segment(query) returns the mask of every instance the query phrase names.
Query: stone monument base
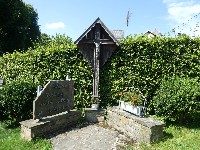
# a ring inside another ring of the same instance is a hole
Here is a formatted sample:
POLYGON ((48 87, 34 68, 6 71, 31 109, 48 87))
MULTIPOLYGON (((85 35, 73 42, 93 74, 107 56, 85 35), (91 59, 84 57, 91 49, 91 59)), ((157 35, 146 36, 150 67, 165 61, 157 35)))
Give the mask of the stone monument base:
POLYGON ((150 144, 150 143, 159 141, 163 136, 163 126, 164 124, 162 122, 149 117, 140 118, 140 117, 134 115, 124 111, 118 107, 111 107, 106 110, 100 109, 102 110, 97 110, 89 108, 85 109, 85 116, 83 117, 81 116, 81 112, 78 110, 73 110, 69 112, 71 113, 65 112, 64 112, 54 116, 44 118, 37 122, 35 122, 37 121, 32 119, 20 122, 21 126, 21 137, 31 141, 32 138, 39 137, 48 137, 48 135, 56 133, 59 131, 63 131, 79 123, 81 123, 81 121, 86 121, 92 123, 102 123, 111 127, 123 133, 132 139, 139 143, 145 143, 150 144), (106 120, 104 120, 105 118, 106 117, 106 120), (106 112, 106 116, 105 115, 106 112))
POLYGON ((85 110, 85 117, 82 117, 81 115, 81 111, 77 110, 71 110, 70 113, 66 112, 61 113, 53 116, 47 117, 44 118, 38 121, 33 119, 27 120, 20 122, 21 126, 21 137, 30 141, 32 139, 36 137, 48 137, 48 135, 64 130, 73 126, 74 125, 76 125, 82 121, 85 121, 93 123, 102 122, 104 122, 104 114, 105 110, 97 110, 88 108, 86 109, 85 110))
POLYGON ((86 108, 85 111, 85 119, 87 122, 94 123, 104 123, 105 121, 105 110, 103 109, 98 109, 98 110, 90 108, 86 108))
POLYGON ((144 117, 142 118, 129 113, 125 111, 124 111, 118 107, 111 107, 113 108, 108 108, 107 113, 107 122, 108 126, 110 126, 125 134, 134 140, 139 143, 143 143, 150 144, 150 143, 159 141, 163 136, 163 126, 164 124, 162 122, 149 117, 144 117))
POLYGON ((21 126, 21 137, 25 139, 30 140, 33 138, 38 137, 46 137, 50 134, 60 131, 78 123, 79 121, 83 120, 82 115, 81 117, 81 112, 76 110, 77 111, 73 110, 69 112, 71 113, 65 112, 49 117, 46 117, 38 121, 31 119, 20 122, 21 126))

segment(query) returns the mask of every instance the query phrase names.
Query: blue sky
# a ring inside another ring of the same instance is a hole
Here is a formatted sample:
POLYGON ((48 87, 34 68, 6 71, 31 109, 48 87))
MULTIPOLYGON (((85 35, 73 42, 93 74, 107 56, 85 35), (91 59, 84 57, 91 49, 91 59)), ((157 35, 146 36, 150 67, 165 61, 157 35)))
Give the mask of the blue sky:
POLYGON ((50 35, 54 35, 57 33, 64 34, 70 37, 75 41, 96 19, 98 16, 110 30, 124 30, 126 36, 133 34, 139 34, 144 33, 149 30, 153 32, 156 29, 163 34, 166 34, 175 28, 177 33, 179 32, 189 34, 193 34, 200 35, 200 27, 197 27, 198 21, 200 21, 200 0, 101 0, 97 1, 91 0, 23 0, 24 2, 32 5, 36 9, 39 18, 38 23, 40 27, 42 33, 46 33, 50 35), (129 24, 127 28, 126 21, 126 17, 129 10, 131 15, 129 20, 129 24))

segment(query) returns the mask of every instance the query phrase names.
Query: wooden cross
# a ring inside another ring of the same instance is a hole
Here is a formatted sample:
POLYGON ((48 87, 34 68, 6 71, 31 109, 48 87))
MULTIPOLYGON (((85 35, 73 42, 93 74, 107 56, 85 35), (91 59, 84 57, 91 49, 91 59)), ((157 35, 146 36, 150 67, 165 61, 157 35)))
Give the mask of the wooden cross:
POLYGON ((99 96, 99 73, 100 67, 102 67, 107 60, 112 54, 112 52, 116 49, 119 44, 117 40, 114 36, 103 23, 98 17, 95 22, 78 38, 75 42, 83 55, 87 60, 87 61, 91 63, 94 72, 93 77, 93 96, 98 98, 99 96))

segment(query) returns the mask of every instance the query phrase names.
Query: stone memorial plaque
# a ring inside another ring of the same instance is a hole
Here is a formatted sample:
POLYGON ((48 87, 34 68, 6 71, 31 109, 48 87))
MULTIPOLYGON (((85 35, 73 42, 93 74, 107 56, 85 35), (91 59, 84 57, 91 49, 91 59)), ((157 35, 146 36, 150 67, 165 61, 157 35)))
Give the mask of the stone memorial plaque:
POLYGON ((73 109, 74 103, 74 81, 70 80, 71 81, 61 80, 52 80, 47 83, 41 92, 41 94, 37 96, 35 100, 33 102, 33 119, 40 119, 44 117, 55 115, 62 112, 66 111, 70 111, 70 109, 73 109))

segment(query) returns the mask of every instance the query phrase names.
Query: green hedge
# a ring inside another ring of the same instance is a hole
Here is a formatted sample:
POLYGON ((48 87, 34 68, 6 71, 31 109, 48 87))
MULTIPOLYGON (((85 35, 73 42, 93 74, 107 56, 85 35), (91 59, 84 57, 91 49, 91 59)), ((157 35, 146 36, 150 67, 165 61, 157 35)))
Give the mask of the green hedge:
POLYGON ((32 81, 22 80, 15 80, 11 82, 9 82, 5 85, 3 87, 0 91, 0 99, 1 117, 2 117, 1 120, 6 119, 11 120, 11 122, 17 122, 28 119, 32 117, 33 103, 33 101, 36 96, 36 86, 32 81))
POLYGON ((153 111, 152 101, 151 101, 157 89, 159 88, 161 80, 168 77, 177 75, 181 77, 197 77, 199 82, 200 76, 200 39, 198 38, 192 39, 188 37, 171 38, 167 37, 162 37, 148 38, 145 36, 129 36, 121 41, 121 46, 117 49, 113 55, 101 70, 100 79, 100 86, 102 102, 105 104, 109 104, 111 105, 116 104, 117 100, 119 99, 118 92, 121 91, 127 87, 132 86, 138 87, 144 94, 147 98, 147 106, 153 111))
POLYGON ((87 62, 83 58, 80 52, 70 38, 65 36, 57 35, 57 36, 47 40, 41 44, 36 44, 34 48, 30 49, 26 52, 23 53, 19 52, 15 52, 12 54, 7 54, 2 57, 0 61, 0 75, 5 81, 5 85, 19 80, 22 81, 32 81, 36 85, 40 85, 44 86, 48 80, 65 80, 68 74, 75 82, 75 107, 77 108, 89 106, 90 101, 87 101, 92 94, 92 72, 91 68, 87 62))
POLYGON ((200 110, 200 83, 195 79, 184 78, 174 77, 176 78, 171 78, 167 80, 163 80, 159 89, 153 99, 153 103, 155 108, 155 114, 158 116, 164 117, 165 122, 172 122, 172 121, 185 123, 188 122, 192 121, 192 119, 200 110))
MULTIPOLYGON (((159 87, 162 79, 173 76, 188 77, 192 78, 197 77, 198 82, 200 78, 200 39, 196 38, 192 39, 188 37, 171 38, 165 37, 148 38, 144 36, 129 36, 121 41, 120 47, 114 52, 112 57, 108 60, 104 66, 100 71, 100 92, 101 106, 104 106, 116 104, 119 98, 118 93, 127 87, 132 86, 138 87, 144 94, 147 98, 147 106, 153 111, 152 100, 156 91, 159 87)), ((92 94, 92 69, 89 64, 84 59, 80 52, 69 37, 59 35, 51 39, 44 41, 42 45, 36 44, 34 48, 30 49, 26 52, 22 53, 18 52, 14 52, 13 54, 7 54, 0 58, 0 76, 5 79, 5 85, 16 80, 32 81, 36 85, 45 85, 48 80, 65 79, 66 75, 68 75, 75 80, 75 108, 88 107, 90 103, 90 98, 92 94)))

